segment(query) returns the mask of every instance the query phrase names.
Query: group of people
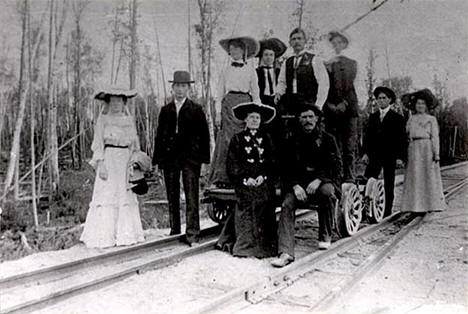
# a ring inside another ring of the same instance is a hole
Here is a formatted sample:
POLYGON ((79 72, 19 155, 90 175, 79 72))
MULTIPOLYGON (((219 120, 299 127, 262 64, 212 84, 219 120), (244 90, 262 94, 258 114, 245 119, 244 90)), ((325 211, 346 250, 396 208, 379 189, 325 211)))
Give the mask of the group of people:
MULTIPOLYGON (((304 204, 317 204, 319 221, 318 244, 320 249, 328 249, 332 239, 335 205, 341 194, 356 183, 355 165, 357 144, 358 102, 354 85, 358 63, 342 54, 349 44, 349 36, 336 30, 327 35, 336 55, 327 61, 306 50, 306 33, 298 27, 290 33, 289 43, 295 53, 279 65, 279 60, 288 47, 277 37, 258 41, 250 37, 232 37, 220 41, 221 47, 228 53, 230 60, 221 74, 215 102, 215 120, 218 127, 214 155, 210 158, 210 139, 206 117, 202 107, 188 97, 192 80, 187 71, 176 71, 172 80, 173 100, 162 108, 159 117, 152 164, 163 171, 169 207, 170 235, 180 234, 180 178, 181 174, 186 201, 186 242, 191 246, 199 243, 199 184, 201 164, 211 163, 209 181, 213 188, 234 188, 237 201, 235 208, 225 223, 216 247, 241 257, 276 257, 270 262, 273 266, 282 267, 294 261, 295 209, 304 204), (275 211, 276 187, 281 187, 281 214, 277 225, 275 211), (259 57, 259 67, 255 69, 252 60, 259 57)), ((421 212, 443 210, 446 206, 442 191, 439 165, 439 139, 437 121, 429 112, 437 103, 428 89, 411 94, 410 106, 414 113, 405 124, 404 118, 390 107, 396 100, 396 94, 388 87, 375 88, 374 93, 379 109, 369 116, 363 144, 363 162, 368 163, 365 176, 377 178, 383 167, 387 216, 392 213, 395 166, 406 161, 406 171, 401 211, 421 212)), ((129 185, 129 176, 134 175, 135 169, 146 170, 146 162, 135 163, 134 154, 140 154, 134 119, 125 107, 126 99, 135 95, 133 91, 110 91, 100 92, 96 97, 106 103, 97 121, 92 148, 94 153, 92 162, 97 172, 93 197, 82 237, 87 246, 99 247, 130 244, 143 240, 135 188, 137 184, 129 185)))

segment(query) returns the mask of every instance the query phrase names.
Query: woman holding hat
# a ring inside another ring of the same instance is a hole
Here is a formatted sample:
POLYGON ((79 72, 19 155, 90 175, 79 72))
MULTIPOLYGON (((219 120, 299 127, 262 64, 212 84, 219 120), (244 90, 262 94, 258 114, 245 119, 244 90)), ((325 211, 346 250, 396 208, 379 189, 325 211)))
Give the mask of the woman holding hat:
POLYGON ((235 117, 241 121, 245 121, 245 129, 234 136, 230 142, 226 165, 228 175, 235 189, 237 204, 235 211, 229 218, 217 244, 217 248, 232 251, 234 256, 246 257, 253 256, 260 258, 275 256, 277 251, 275 208, 273 201, 274 197, 274 176, 275 178, 273 149, 270 137, 259 129, 261 123, 268 123, 275 117, 275 108, 266 105, 250 102, 236 105, 232 110, 235 117))
POLYGON ((406 168, 402 202, 401 210, 405 212, 421 212, 440 211, 446 209, 447 205, 444 198, 439 163, 439 130, 436 118, 427 112, 437 106, 437 100, 428 88, 415 93, 410 96, 410 109, 413 113, 407 122, 406 129, 409 140, 408 153, 408 160, 406 168))
POLYGON ((136 96, 136 91, 123 89, 115 87, 111 87, 98 93, 95 98, 104 101, 104 105, 95 125, 92 146, 93 156, 90 164, 97 170, 92 199, 83 232, 80 239, 88 247, 100 248, 123 245, 130 245, 144 240, 143 230, 141 222, 137 197, 130 188, 128 181, 128 171, 129 163, 132 153, 139 151, 139 143, 134 118, 130 114, 126 105, 127 99, 136 96))
POLYGON ((226 158, 229 142, 233 135, 241 131, 243 127, 243 123, 235 118, 232 112, 232 108, 237 104, 252 101, 260 103, 257 75, 253 66, 248 60, 257 55, 259 48, 259 43, 254 39, 250 37, 236 37, 226 39, 219 41, 222 48, 229 54, 230 58, 229 64, 225 67, 221 74, 219 81, 218 90, 215 103, 216 115, 216 122, 220 127, 216 140, 216 144, 210 177, 210 182, 218 186, 230 186, 229 181, 226 171, 226 158))

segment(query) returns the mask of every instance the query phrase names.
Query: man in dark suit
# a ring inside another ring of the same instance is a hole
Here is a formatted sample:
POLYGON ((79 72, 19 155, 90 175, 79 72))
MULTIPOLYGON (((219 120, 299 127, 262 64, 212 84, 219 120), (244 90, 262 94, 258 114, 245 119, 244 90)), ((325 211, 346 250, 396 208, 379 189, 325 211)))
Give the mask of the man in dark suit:
POLYGON ((163 170, 169 206, 170 235, 180 234, 180 176, 181 172, 186 200, 186 239, 189 245, 198 243, 200 230, 199 219, 199 182, 201 163, 210 163, 210 137, 206 117, 201 106, 195 103, 187 97, 192 81, 188 72, 176 70, 172 84, 174 100, 162 107, 160 114, 154 148, 153 164, 158 166, 163 170))
POLYGON ((368 164, 365 173, 365 177, 370 177, 377 178, 383 168, 385 196, 385 207, 384 216, 391 215, 394 197, 394 192, 395 170, 397 163, 400 167, 406 158, 406 152, 407 144, 404 117, 391 109, 390 105, 394 103, 396 99, 395 93, 390 88, 379 86, 374 91, 374 95, 377 100, 379 110, 370 115, 367 127, 364 134, 363 153, 363 162, 368 164))
POLYGON ((331 239, 335 204, 340 192, 339 184, 341 176, 342 164, 340 155, 334 137, 321 129, 320 125, 321 111, 313 105, 304 105, 303 109, 299 109, 299 123, 301 128, 288 139, 283 149, 284 154, 281 167, 284 198, 279 223, 278 238, 278 248, 279 256, 270 263, 276 267, 282 267, 294 261, 294 253, 295 211, 300 204, 311 202, 318 205, 319 232, 318 239, 320 249, 328 249, 331 243, 331 239))
POLYGON ((334 135, 341 153, 343 162, 343 183, 353 183, 355 179, 354 162, 355 164, 355 153, 357 145, 358 102, 354 85, 357 73, 357 62, 343 55, 342 51, 348 47, 349 39, 343 32, 333 31, 328 34, 330 42, 336 55, 330 60, 326 64, 330 80, 330 87, 327 100, 324 106, 325 125, 327 131, 334 135))

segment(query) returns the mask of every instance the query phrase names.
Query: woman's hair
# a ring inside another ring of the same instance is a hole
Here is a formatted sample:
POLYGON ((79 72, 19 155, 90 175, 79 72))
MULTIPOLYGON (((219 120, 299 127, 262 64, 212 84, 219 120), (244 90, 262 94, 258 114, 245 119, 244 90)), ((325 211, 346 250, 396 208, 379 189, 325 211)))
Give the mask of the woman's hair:
MULTIPOLYGON (((102 114, 108 114, 110 105, 110 100, 111 96, 115 96, 116 95, 112 95, 106 94, 104 97, 104 104, 102 110, 102 114)), ((121 97, 123 101, 124 108, 123 109, 124 112, 128 112, 127 111, 125 108, 127 103, 127 97, 122 95, 119 95, 119 97, 121 97)))
POLYGON ((229 41, 229 43, 228 47, 233 46, 239 48, 241 48, 245 53, 246 48, 244 42, 238 39, 233 39, 229 41))

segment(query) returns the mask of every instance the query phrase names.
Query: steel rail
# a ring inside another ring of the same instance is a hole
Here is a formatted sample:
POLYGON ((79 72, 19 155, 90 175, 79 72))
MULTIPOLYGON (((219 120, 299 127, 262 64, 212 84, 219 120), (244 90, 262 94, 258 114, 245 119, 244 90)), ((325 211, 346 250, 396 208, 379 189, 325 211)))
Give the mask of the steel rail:
MULTIPOLYGON (((362 239, 378 232, 398 221, 412 214, 398 212, 384 219, 378 224, 368 226, 360 230, 350 238, 341 239, 334 243, 328 251, 317 251, 306 256, 286 267, 280 272, 262 280, 246 286, 238 288, 215 299, 208 304, 190 313, 208 313, 231 312, 243 309, 253 304, 259 303, 269 296, 286 288, 302 278, 307 274, 313 272, 317 263, 329 259, 335 255, 349 250, 358 245, 362 239)), ((364 268, 359 268, 351 280, 343 282, 336 290, 331 292, 315 306, 311 309, 320 308, 333 302, 336 298, 345 293, 351 288, 368 273, 377 267, 391 252, 400 241, 413 230, 419 226, 423 217, 417 216, 412 218, 409 222, 376 253, 371 255, 365 263, 364 268)), ((444 194, 446 198, 452 197, 462 188, 468 184, 468 177, 444 189, 444 194)), ((447 170, 457 168, 453 166, 448 166, 442 170, 447 170)), ((467 162, 457 164, 458 167, 465 166, 467 162)))

